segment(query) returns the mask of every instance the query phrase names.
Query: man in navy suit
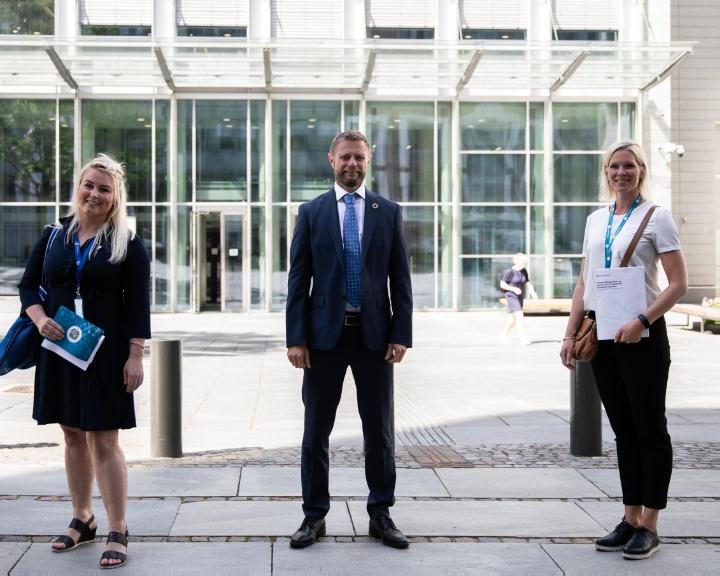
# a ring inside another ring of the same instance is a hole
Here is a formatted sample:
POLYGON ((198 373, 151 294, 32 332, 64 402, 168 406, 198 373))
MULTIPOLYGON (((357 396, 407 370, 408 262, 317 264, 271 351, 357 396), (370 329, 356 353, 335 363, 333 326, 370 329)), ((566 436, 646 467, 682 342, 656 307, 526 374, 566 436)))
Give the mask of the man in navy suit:
POLYGON ((355 380, 365 446, 365 470, 369 491, 367 509, 370 516, 369 533, 391 547, 407 548, 408 542, 390 518, 389 507, 393 505, 396 479, 393 428, 393 364, 401 362, 412 337, 412 289, 399 205, 365 189, 364 180, 372 154, 366 137, 358 131, 345 131, 334 137, 328 156, 335 178, 333 189, 300 206, 291 247, 286 314, 287 356, 292 365, 304 370, 302 394, 305 410, 301 465, 304 520, 289 542, 294 549, 309 546, 325 533, 325 516, 331 507, 328 486, 329 464, 329 440, 342 390, 343 380, 349 365, 355 380))

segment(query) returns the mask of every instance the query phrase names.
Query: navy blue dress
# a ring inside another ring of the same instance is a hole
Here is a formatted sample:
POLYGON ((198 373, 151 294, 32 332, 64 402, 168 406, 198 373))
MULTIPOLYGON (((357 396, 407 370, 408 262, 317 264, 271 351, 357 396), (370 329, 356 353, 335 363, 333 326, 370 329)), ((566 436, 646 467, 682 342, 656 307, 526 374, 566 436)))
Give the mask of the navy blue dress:
POLYGON ((519 271, 511 268, 504 271, 501 276, 501 280, 514 287, 522 289, 521 295, 514 294, 516 293, 509 291, 504 292, 510 313, 522 311, 525 286, 529 280, 528 274, 525 268, 519 271))
MULTIPOLYGON (((139 237, 135 236, 129 241, 126 259, 114 265, 109 262, 111 251, 108 246, 101 246, 85 265, 81 281, 84 318, 105 330, 105 339, 87 371, 81 370, 54 353, 41 347, 35 371, 33 417, 40 424, 57 423, 87 431, 126 429, 136 425, 133 395, 126 392, 123 382, 123 368, 129 356, 129 338, 150 338, 150 310, 149 293, 150 263, 148 253, 139 237)), ((44 268, 48 296, 44 304, 46 314, 53 318, 61 304, 74 311, 76 268, 72 241, 66 242, 65 232, 57 236, 45 259, 44 268)), ((32 251, 19 287, 23 314, 29 306, 42 303, 37 292, 41 280, 43 257, 51 230, 48 226, 32 251)), ((61 221, 66 232, 70 220, 64 217, 61 221)))

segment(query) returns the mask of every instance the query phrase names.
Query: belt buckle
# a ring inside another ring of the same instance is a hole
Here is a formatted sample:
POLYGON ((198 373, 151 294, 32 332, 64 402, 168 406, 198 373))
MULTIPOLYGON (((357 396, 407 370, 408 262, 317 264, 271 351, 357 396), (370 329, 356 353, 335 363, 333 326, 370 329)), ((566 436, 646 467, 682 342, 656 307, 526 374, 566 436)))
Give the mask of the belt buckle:
POLYGON ((344 318, 344 325, 350 327, 359 327, 360 325, 360 317, 357 315, 345 315, 344 318))

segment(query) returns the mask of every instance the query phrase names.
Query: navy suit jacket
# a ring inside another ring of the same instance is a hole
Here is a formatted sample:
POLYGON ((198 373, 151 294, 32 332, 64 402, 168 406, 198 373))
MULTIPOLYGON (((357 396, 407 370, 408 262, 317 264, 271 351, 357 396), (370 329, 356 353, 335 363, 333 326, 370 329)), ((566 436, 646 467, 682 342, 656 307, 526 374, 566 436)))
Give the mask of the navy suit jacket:
MULTIPOLYGON (((315 349, 330 350, 338 343, 344 322, 346 298, 344 255, 335 191, 331 190, 300 206, 291 245, 286 312, 286 342, 288 347, 303 344, 315 349)), ((399 205, 368 190, 366 194, 361 252, 361 328, 364 341, 368 348, 375 351, 385 351, 389 342, 410 347, 412 343, 412 293, 406 246, 403 238, 401 212, 399 205)))

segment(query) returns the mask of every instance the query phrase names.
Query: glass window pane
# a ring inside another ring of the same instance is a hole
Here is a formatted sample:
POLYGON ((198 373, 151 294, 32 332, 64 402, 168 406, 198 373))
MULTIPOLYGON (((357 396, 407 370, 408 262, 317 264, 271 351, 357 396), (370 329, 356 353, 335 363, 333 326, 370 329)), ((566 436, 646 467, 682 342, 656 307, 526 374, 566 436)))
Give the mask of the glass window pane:
POLYGON ((554 267, 554 283, 553 292, 555 298, 571 298, 580 272, 581 258, 555 258, 553 263, 554 267))
POLYGON ((138 235, 142 239, 151 259, 152 257, 152 208, 149 206, 131 206, 127 206, 128 222, 128 227, 138 235))
POLYGON ((616 103, 558 103, 553 105, 553 127, 554 149, 559 150, 604 150, 617 139, 617 129, 618 115, 616 103))
POLYGON ((152 165, 151 140, 152 101, 85 100, 82 104, 82 164, 86 163, 100 153, 105 153, 124 163, 126 171, 129 201, 151 201, 152 165))
POLYGON ((188 206, 178 206, 176 211, 177 219, 176 269, 176 278, 177 302, 176 307, 178 312, 190 310, 191 301, 191 283, 192 279, 191 260, 191 253, 192 239, 191 208, 188 206))
POLYGON ((622 102, 620 106, 621 108, 620 131, 620 140, 633 140, 635 137, 635 124, 636 120, 635 111, 635 103, 622 102))
POLYGON ((372 190, 395 201, 431 202, 435 200, 433 167, 434 163, 433 147, 434 141, 434 106, 432 102, 414 103, 399 103, 375 102, 367 104, 367 120, 369 139, 373 153, 370 178, 372 190))
POLYGON ((287 139, 287 109, 288 105, 286 101, 273 101, 272 124, 272 153, 273 171, 272 183, 273 189, 273 201, 278 202, 283 202, 287 200, 287 152, 288 148, 287 139))
POLYGON ((434 207, 412 207, 406 206, 402 208, 403 222, 403 233, 407 246, 410 271, 412 276, 413 301, 416 308, 431 308, 435 306, 434 290, 434 207))
POLYGON ((378 39, 391 39, 414 40, 432 40, 434 37, 434 28, 389 28, 367 27, 367 38, 378 39))
POLYGON ((247 37, 247 27, 241 26, 183 26, 177 25, 177 36, 200 37, 224 37, 243 38, 247 37))
POLYGON ((195 101, 196 142, 196 201, 247 201, 247 102, 243 100, 223 100, 195 101))
POLYGON ((170 102, 166 100, 157 100, 155 103, 155 126, 156 170, 156 181, 155 200, 158 202, 164 202, 169 201, 170 195, 170 182, 168 176, 168 172, 170 164, 169 154, 170 154, 169 140, 170 102))
POLYGON ((289 105, 291 120, 291 200, 296 201, 309 200, 329 190, 333 183, 332 169, 329 165, 327 156, 332 140, 340 130, 341 118, 340 102, 315 102, 291 101, 289 105))
POLYGON ((192 133, 193 101, 189 100, 178 100, 177 105, 177 198, 178 202, 187 202, 192 201, 192 133))
POLYGON ((602 164, 602 156, 598 154, 587 154, 578 155, 556 154, 554 158, 554 202, 597 202, 599 197, 599 177, 602 164))
POLYGON ((544 202, 544 154, 532 154, 528 157, 530 158, 530 202, 544 202))
POLYGON ((545 254, 545 244, 544 240, 545 230, 545 220, 544 222, 545 210, 543 206, 531 206, 530 211, 530 254, 545 254))
POLYGON ((512 266, 512 257, 505 258, 470 258, 462 259, 462 301, 461 306, 465 308, 474 307, 494 307, 498 305, 498 301, 502 296, 499 286, 499 279, 502 271, 512 266))
POLYGON ((530 150, 544 150, 544 104, 540 102, 533 102, 529 104, 530 128, 530 150))
POLYGON ((359 117, 360 101, 344 101, 344 109, 345 119, 344 130, 359 130, 359 117))
POLYGON ((74 192, 74 104, 72 100, 59 100, 59 107, 60 114, 59 123, 60 161, 60 202, 69 202, 74 192))
POLYGON ((438 145, 438 172, 439 202, 452 202, 452 184, 454 165, 452 161, 452 132, 451 128, 452 116, 452 105, 448 102, 438 102, 437 107, 437 127, 438 133, 437 137, 438 145))
POLYGON ((171 240, 171 233, 170 210, 167 206, 156 206, 155 250, 154 273, 155 297, 154 310, 168 310, 170 302, 169 286, 170 278, 169 270, 170 260, 169 248, 171 240))
POLYGON ((54 0, 5 0, 0 3, 0 34, 31 35, 54 35, 54 0))
POLYGON ((542 298, 545 290, 545 257, 531 257, 529 260, 529 278, 539 298, 542 298))
POLYGON ((55 125, 56 105, 55 100, 0 100, 0 201, 12 202, 33 201, 55 201, 55 125))
POLYGON ((455 260, 453 256, 452 245, 453 240, 452 235, 453 209, 451 205, 446 204, 439 207, 438 211, 439 215, 439 238, 438 242, 439 252, 438 259, 439 263, 438 294, 438 307, 443 308, 449 308, 453 306, 453 273, 455 260))
POLYGON ((265 196, 266 181, 265 172, 265 101, 250 101, 251 139, 251 201, 265 201, 265 196))
POLYGON ((462 28, 462 35, 463 39, 482 40, 524 40, 526 36, 526 30, 522 29, 499 29, 495 28, 487 29, 480 29, 462 28))
POLYGON ((84 36, 150 36, 152 32, 151 26, 146 26, 142 25, 132 26, 125 25, 121 26, 113 25, 101 25, 81 24, 81 34, 84 36))
POLYGON ((34 246, 39 239, 45 226, 55 221, 55 207, 30 207, 4 206, 0 212, 0 287, 0 295, 14 295, 18 293, 17 286, 23 275, 27 261, 34 246))
POLYGON ((287 242, 288 238, 287 219, 287 210, 285 206, 273 207, 272 238, 272 246, 273 254, 271 288, 272 289, 271 306, 273 310, 282 309, 285 304, 287 296, 287 274, 288 270, 287 266, 288 250, 287 242))
POLYGON ((594 206, 559 206, 554 208, 554 248, 553 250, 555 254, 582 254, 582 249, 584 236, 584 232, 587 216, 598 208, 594 206))
POLYGON ((525 229, 526 209, 522 207, 462 207, 462 246, 463 254, 513 254, 517 252, 525 252, 525 229))
POLYGON ((464 103, 460 107, 461 150, 525 150, 526 103, 464 103))
POLYGON ((253 207, 251 210, 251 234, 250 275, 251 309, 265 309, 266 280, 265 268, 266 262, 265 235, 265 208, 253 207))
POLYGON ((526 156, 519 154, 461 154, 462 176, 462 197, 464 202, 526 202, 526 185, 525 166, 526 156))

